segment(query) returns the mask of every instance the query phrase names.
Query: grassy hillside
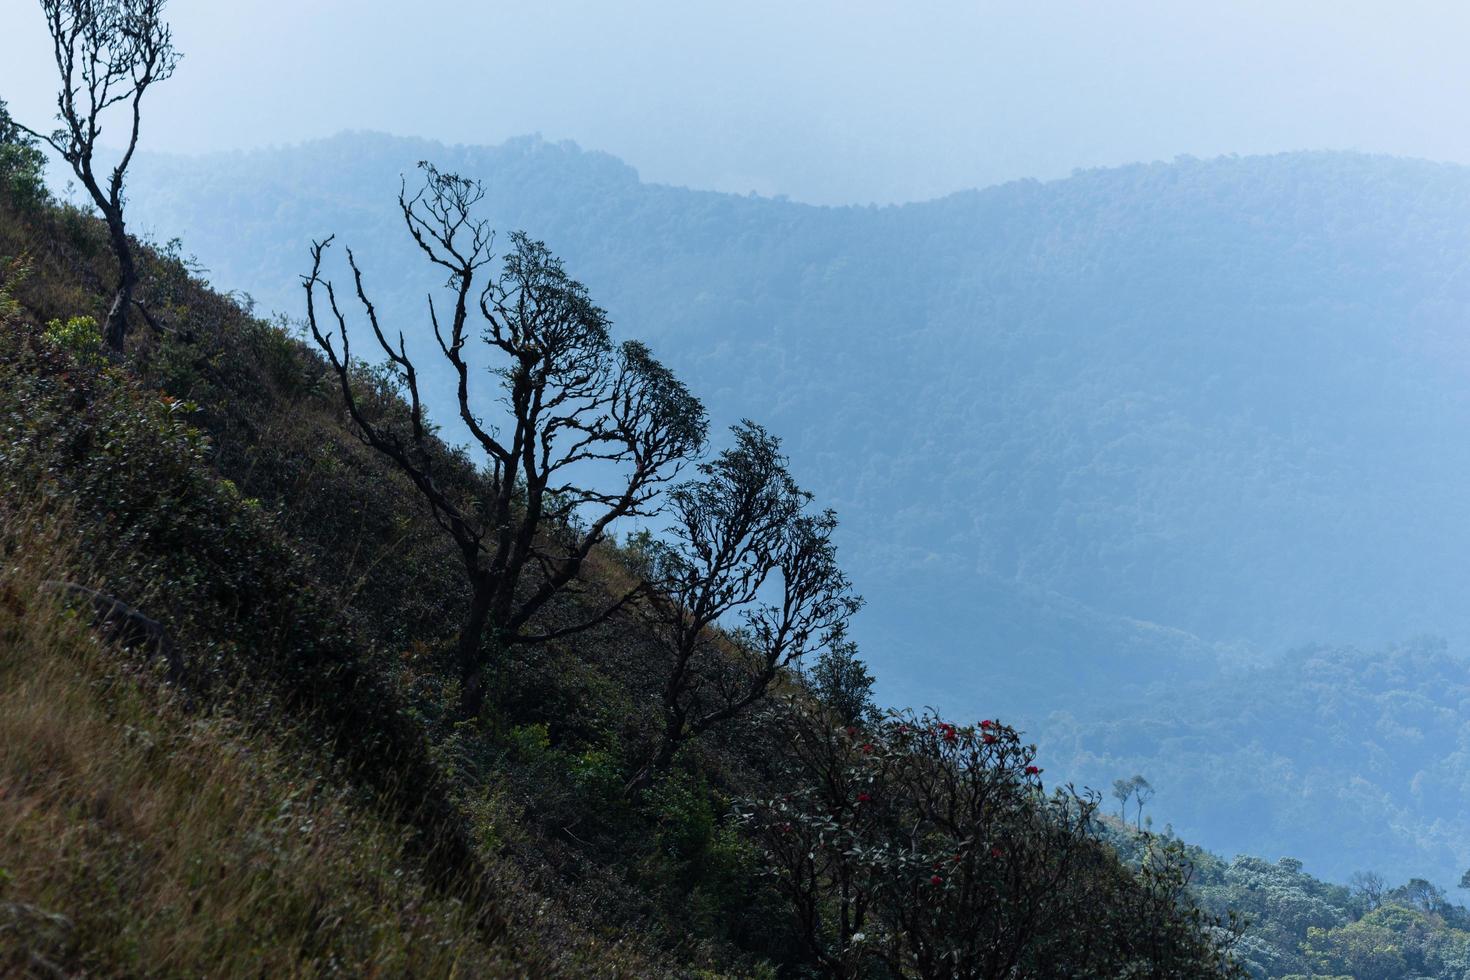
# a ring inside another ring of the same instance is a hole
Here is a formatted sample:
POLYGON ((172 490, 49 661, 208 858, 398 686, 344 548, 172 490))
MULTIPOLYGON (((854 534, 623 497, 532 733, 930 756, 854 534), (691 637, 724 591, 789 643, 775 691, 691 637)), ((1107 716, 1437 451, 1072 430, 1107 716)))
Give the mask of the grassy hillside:
POLYGON ((111 975, 308 976, 335 971, 360 976, 510 975, 537 959, 534 953, 487 930, 476 911, 432 885, 402 826, 384 818, 334 772, 328 752, 304 730, 271 738, 222 713, 200 718, 113 649, 101 647, 87 625, 39 588, 47 577, 86 569, 66 538, 67 520, 6 509, 0 617, 0 875, 0 971, 15 975, 111 975))
MULTIPOLYGON (((658 944, 604 943, 558 899, 553 846, 514 846, 542 830, 511 798, 509 780, 473 799, 456 773, 455 742, 432 728, 433 694, 416 690, 414 668, 457 596, 431 591, 443 549, 414 522, 391 511, 407 494, 337 421, 329 399, 297 400, 312 363, 295 341, 193 283, 175 260, 150 254, 149 274, 180 337, 137 353, 125 369, 100 358, 90 319, 49 317, 52 309, 96 309, 108 262, 105 238, 92 219, 72 210, 16 209, 7 204, 0 222, 5 321, 0 338, 0 510, 7 547, 4 662, 7 711, 5 804, 14 807, 3 844, 6 957, 106 975, 240 975, 271 961, 282 975, 479 975, 483 973, 657 974, 675 969, 658 944), (87 609, 67 609, 43 582, 92 583, 164 622, 187 667, 183 683, 161 689, 148 665, 86 631, 87 609), (287 487, 328 506, 321 515, 277 503, 287 487), (167 393, 168 389, 208 399, 209 410, 167 393), (271 505, 251 493, 271 489, 271 505)), ((543 729, 529 721, 506 738, 550 757, 543 729)))
MULTIPOLYGON (((736 799, 788 800, 802 789, 796 757, 771 713, 753 713, 691 744, 649 791, 625 792, 657 729, 661 651, 635 619, 619 618, 570 640, 515 649, 482 719, 456 723, 452 641, 466 595, 452 552, 404 478, 355 437, 320 358, 284 327, 260 320, 196 280, 172 250, 144 250, 141 270, 151 309, 166 331, 136 330, 124 359, 101 356, 94 318, 105 305, 112 260, 102 228, 84 212, 0 193, 0 735, 0 961, 7 970, 99 975, 804 976, 819 964, 768 863, 768 843, 734 816, 736 799), (168 672, 141 646, 97 628, 79 585, 119 598, 161 625, 179 664, 168 672)), ((1157 865, 1131 872, 1084 823, 1070 836, 1075 803, 1041 804, 1039 774, 1022 783, 999 773, 1014 823, 986 849, 950 842, 945 874, 982 883, 985 913, 1014 938, 1011 916, 1038 916, 1016 948, 1020 975, 1228 976, 1220 935, 1157 865)), ((812 717, 856 759, 875 759, 859 728, 834 727, 794 675, 770 711, 812 717)), ((922 888, 942 938, 944 900, 969 901, 928 866, 900 869, 903 888, 922 888)), ((616 547, 606 547, 583 576, 587 595, 625 583, 634 572, 616 547)), ((444 487, 472 496, 486 477, 449 446, 437 445, 444 487)), ((361 373, 363 406, 380 417, 404 409, 380 374, 361 373)), ((844 954, 884 968, 861 945, 844 954)))

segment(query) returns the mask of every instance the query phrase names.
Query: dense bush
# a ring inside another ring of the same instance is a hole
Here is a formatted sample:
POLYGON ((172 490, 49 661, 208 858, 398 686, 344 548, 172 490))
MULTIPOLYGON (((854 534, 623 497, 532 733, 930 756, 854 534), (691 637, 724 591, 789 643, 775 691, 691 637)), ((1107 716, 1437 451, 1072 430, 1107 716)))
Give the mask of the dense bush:
POLYGON ((892 713, 874 726, 832 725, 820 716, 796 709, 782 721, 793 754, 790 792, 743 805, 743 819, 756 833, 773 874, 794 910, 804 942, 828 975, 846 977, 881 975, 938 978, 1139 976, 1176 977, 1229 974, 1229 932, 1219 935, 1186 895, 1187 867, 1174 847, 1152 849, 1136 875, 1124 872, 1092 830, 1096 800, 1066 790, 1044 793, 1034 752, 1012 728, 987 720, 975 726, 956 726, 930 714, 892 713))

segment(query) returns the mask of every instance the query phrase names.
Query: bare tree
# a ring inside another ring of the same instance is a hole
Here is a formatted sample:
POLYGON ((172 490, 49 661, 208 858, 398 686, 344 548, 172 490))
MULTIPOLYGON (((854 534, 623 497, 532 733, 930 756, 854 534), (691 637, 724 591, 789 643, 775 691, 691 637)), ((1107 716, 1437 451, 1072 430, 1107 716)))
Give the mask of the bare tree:
POLYGON ((808 512, 811 495, 798 487, 789 473, 777 439, 749 420, 734 428, 735 445, 700 467, 701 477, 669 492, 674 542, 655 544, 650 560, 657 598, 644 607, 667 653, 667 672, 661 696, 662 729, 648 761, 627 785, 630 792, 640 789, 671 764, 680 746, 739 714, 763 698, 780 671, 814 650, 843 640, 848 619, 862 605, 836 561, 832 536, 837 524, 833 511, 808 512), (739 626, 727 634, 713 628, 731 614, 740 616, 739 626))
POLYGON ((57 97, 59 128, 49 134, 26 130, 50 145, 68 164, 106 220, 119 271, 115 294, 105 322, 104 339, 109 348, 120 353, 128 330, 128 315, 134 304, 153 323, 146 309, 134 297, 138 279, 135 257, 126 232, 123 215, 125 174, 137 147, 141 125, 141 101, 149 87, 172 76, 180 56, 173 46, 171 30, 162 17, 167 0, 40 0, 51 38, 61 85, 57 97), (98 177, 94 157, 103 132, 101 122, 104 113, 121 104, 131 116, 119 160, 105 179, 98 177))
POLYGON ((1388 889, 1385 879, 1374 871, 1359 871, 1352 874, 1349 879, 1348 884, 1351 893, 1370 911, 1379 907, 1388 889))
POLYGON ((310 330, 337 375, 347 411, 364 441, 387 457, 410 479, 458 550, 471 592, 458 646, 462 718, 476 717, 483 707, 486 628, 493 630, 492 650, 571 634, 604 621, 643 592, 642 583, 574 622, 535 633, 529 625, 553 598, 572 588, 590 552, 618 519, 654 514, 661 490, 703 446, 707 424, 701 403, 638 342, 612 343, 608 318, 542 243, 514 233, 500 274, 479 285, 478 274, 491 260, 492 234, 472 213, 484 194, 481 184, 423 164, 425 184, 414 196, 401 189, 398 206, 413 238, 430 262, 447 272, 452 305, 445 317, 430 295, 427 314, 440 351, 455 371, 459 419, 485 457, 483 493, 461 500, 441 482, 436 461, 443 456, 426 417, 417 369, 409 357, 402 332, 390 341, 366 292, 361 270, 349 249, 353 287, 371 330, 407 400, 408 419, 401 425, 373 417, 357 394, 346 322, 331 282, 322 279, 322 258, 331 239, 312 245, 312 272, 304 279, 310 330), (473 319, 497 364, 494 372, 507 424, 498 428, 476 415, 465 349, 473 319), (316 300, 324 288, 332 323, 323 330, 316 300))

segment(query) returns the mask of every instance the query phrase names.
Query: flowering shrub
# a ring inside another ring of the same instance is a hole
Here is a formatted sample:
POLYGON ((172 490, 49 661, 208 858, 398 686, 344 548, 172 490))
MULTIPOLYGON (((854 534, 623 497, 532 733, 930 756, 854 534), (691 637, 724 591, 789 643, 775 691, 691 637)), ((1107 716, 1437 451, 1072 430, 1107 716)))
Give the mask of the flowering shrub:
POLYGON ((1014 728, 989 720, 978 726, 959 726, 929 714, 891 713, 870 728, 836 727, 798 708, 782 719, 795 762, 790 791, 769 799, 743 801, 736 813, 762 846, 768 872, 789 901, 808 949, 830 977, 855 977, 882 974, 907 977, 1098 976, 1175 976, 1229 975, 1223 948, 1197 914, 1179 904, 1185 870, 1162 853, 1141 876, 1129 873, 1091 831, 1098 798, 1066 788, 1047 794, 1031 747, 1014 728))

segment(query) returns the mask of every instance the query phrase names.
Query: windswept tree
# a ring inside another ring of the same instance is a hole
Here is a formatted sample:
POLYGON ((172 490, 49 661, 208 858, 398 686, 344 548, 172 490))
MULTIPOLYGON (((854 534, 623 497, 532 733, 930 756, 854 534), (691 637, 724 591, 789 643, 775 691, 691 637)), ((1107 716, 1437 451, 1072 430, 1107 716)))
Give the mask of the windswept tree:
POLYGON ((405 474, 423 497, 437 523, 453 541, 466 573, 470 598, 457 645, 462 718, 478 717, 484 704, 486 661, 512 644, 540 642, 589 628, 631 603, 644 590, 642 583, 555 627, 534 628, 536 617, 559 595, 578 588, 577 577, 588 556, 617 520, 656 513, 660 492, 702 448, 708 426, 702 404, 639 342, 613 343, 606 315, 543 244, 516 232, 499 274, 480 276, 492 259, 492 233, 473 213, 484 194, 482 185, 423 163, 424 184, 413 196, 403 187, 397 201, 407 229, 429 262, 446 273, 450 305, 442 312, 431 294, 426 312, 431 332, 456 377, 459 420, 484 457, 483 491, 466 500, 455 495, 441 478, 443 454, 426 417, 420 380, 401 331, 391 340, 366 292, 360 267, 348 249, 354 292, 388 369, 407 401, 407 418, 397 424, 372 412, 359 394, 347 326, 334 286, 322 277, 322 259, 331 239, 313 245, 311 273, 304 280, 310 330, 338 378, 344 404, 361 438, 405 474), (465 349, 473 327, 488 350, 503 418, 488 423, 476 412, 477 398, 465 349))
POLYGON ((789 473, 778 439, 746 420, 734 428, 734 445, 700 466, 700 477, 670 490, 671 539, 652 545, 648 565, 656 597, 643 607, 666 656, 661 701, 662 722, 649 758, 628 784, 630 792, 639 789, 669 767, 681 746, 740 714, 762 699, 783 668, 798 663, 806 654, 843 640, 848 620, 862 604, 838 564, 832 537, 838 523, 832 511, 811 512, 811 494, 799 488, 789 473))
POLYGON ((105 219, 118 267, 118 281, 104 329, 104 341, 113 351, 121 351, 128 329, 130 313, 135 304, 147 319, 151 317, 134 296, 139 281, 136 260, 126 232, 123 207, 125 174, 137 147, 141 129, 141 101, 150 87, 171 77, 180 56, 173 46, 171 30, 162 15, 167 0, 41 0, 60 80, 57 101, 59 128, 49 133, 25 130, 49 144, 68 164, 105 219), (120 157, 106 176, 99 176, 95 156, 103 133, 102 118, 119 105, 124 122, 120 157))
POLYGON ((1143 809, 1155 794, 1155 790, 1146 778, 1140 774, 1135 774, 1129 779, 1115 779, 1111 794, 1120 803, 1120 818, 1126 821, 1126 811, 1129 800, 1132 799, 1137 808, 1135 820, 1137 829, 1141 830, 1143 825, 1143 809))

